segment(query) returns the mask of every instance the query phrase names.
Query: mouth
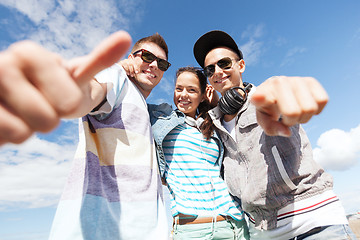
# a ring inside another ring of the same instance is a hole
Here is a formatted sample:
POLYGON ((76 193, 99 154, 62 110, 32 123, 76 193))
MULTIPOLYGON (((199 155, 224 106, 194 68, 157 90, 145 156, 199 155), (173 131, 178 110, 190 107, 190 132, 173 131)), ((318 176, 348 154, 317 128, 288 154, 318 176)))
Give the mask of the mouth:
POLYGON ((214 83, 220 84, 226 81, 230 76, 225 76, 227 77, 224 77, 220 79, 214 81, 214 83))
POLYGON ((151 72, 152 71, 144 70, 143 73, 150 78, 156 78, 156 75, 151 72))
POLYGON ((179 100, 178 103, 179 105, 184 106, 190 105, 192 103, 189 101, 179 100))

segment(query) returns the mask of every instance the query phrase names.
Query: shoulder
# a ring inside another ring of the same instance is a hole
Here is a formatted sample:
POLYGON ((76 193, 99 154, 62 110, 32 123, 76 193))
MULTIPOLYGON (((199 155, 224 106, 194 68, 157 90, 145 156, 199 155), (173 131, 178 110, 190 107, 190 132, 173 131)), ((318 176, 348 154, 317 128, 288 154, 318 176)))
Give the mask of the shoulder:
POLYGON ((161 103, 163 104, 148 104, 147 103, 148 107, 149 114, 155 116, 153 117, 167 116, 171 115, 173 111, 172 107, 171 105, 166 103, 161 103))
POLYGON ((128 78, 125 71, 120 65, 116 64, 115 64, 110 67, 103 70, 97 74, 96 73, 95 78, 98 82, 103 83, 114 83, 119 81, 123 82, 124 81, 128 78))
POLYGON ((158 105, 152 104, 148 104, 148 108, 150 119, 151 124, 153 127, 160 128, 169 127, 174 127, 181 123, 185 122, 185 115, 181 112, 177 110, 173 110, 171 106, 171 105, 165 103, 158 105))

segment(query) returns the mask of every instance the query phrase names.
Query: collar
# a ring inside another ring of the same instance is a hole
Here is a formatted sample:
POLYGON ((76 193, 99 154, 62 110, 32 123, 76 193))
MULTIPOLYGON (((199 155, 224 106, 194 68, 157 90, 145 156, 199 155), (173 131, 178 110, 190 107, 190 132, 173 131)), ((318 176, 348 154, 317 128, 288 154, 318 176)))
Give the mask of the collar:
POLYGON ((202 118, 201 117, 195 120, 195 119, 189 116, 185 116, 185 123, 189 125, 190 126, 194 127, 198 129, 200 129, 201 124, 204 122, 204 119, 202 118))

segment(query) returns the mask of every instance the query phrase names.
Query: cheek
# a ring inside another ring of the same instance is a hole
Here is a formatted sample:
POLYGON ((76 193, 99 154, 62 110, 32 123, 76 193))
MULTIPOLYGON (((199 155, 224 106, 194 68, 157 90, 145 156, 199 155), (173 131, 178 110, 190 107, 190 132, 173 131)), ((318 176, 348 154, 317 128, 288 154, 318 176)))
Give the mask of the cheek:
POLYGON ((194 96, 193 101, 197 106, 200 104, 203 99, 203 95, 196 95, 198 96, 194 96))
POLYGON ((208 78, 208 80, 210 84, 210 85, 214 86, 214 83, 213 78, 208 78))
POLYGON ((146 64, 145 66, 146 63, 144 62, 139 58, 135 58, 134 65, 135 68, 137 68, 142 71, 142 70, 146 68, 146 64))
MULTIPOLYGON (((156 73, 159 78, 160 79, 162 79, 164 72, 158 69, 158 71, 156 73)), ((159 81, 160 81, 161 80, 159 80, 159 81)))
POLYGON ((173 101, 175 104, 176 106, 177 104, 177 100, 178 98, 176 92, 174 92, 173 97, 173 101))
POLYGON ((213 88, 217 91, 219 91, 219 87, 216 83, 215 85, 214 82, 210 79, 209 78, 209 82, 212 87, 215 87, 213 88))

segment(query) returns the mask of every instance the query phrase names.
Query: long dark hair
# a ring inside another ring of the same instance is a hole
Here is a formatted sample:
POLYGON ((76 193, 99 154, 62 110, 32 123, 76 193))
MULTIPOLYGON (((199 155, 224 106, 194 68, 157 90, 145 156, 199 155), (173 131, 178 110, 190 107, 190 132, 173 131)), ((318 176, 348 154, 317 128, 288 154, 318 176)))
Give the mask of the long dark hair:
MULTIPOLYGON (((205 138, 209 140, 211 136, 212 136, 214 131, 214 127, 210 116, 207 112, 212 108, 210 105, 209 101, 205 97, 205 100, 200 103, 197 109, 197 115, 196 119, 202 117, 204 120, 200 127, 200 130, 205 138)), ((187 66, 189 67, 182 67, 177 70, 176 75, 176 81, 180 74, 181 74, 185 72, 189 72, 194 74, 197 78, 199 81, 201 93, 204 94, 206 90, 207 84, 207 79, 202 70, 203 69, 187 66)))

